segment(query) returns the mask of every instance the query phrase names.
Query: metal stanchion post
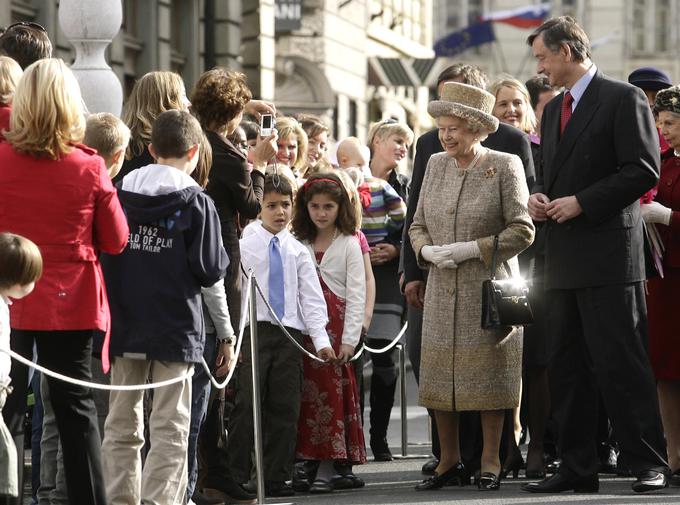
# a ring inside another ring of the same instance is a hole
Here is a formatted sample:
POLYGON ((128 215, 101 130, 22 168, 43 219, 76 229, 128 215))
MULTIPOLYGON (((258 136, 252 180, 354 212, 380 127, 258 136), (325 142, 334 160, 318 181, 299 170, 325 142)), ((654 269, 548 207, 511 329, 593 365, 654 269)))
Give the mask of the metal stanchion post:
POLYGON ((255 276, 251 276, 251 287, 249 305, 249 315, 251 346, 253 402, 254 438, 254 445, 257 488, 258 504, 265 504, 265 496, 262 439, 260 387, 259 380, 259 356, 258 349, 256 287, 256 281, 255 276))
POLYGON ((428 457, 426 454, 408 455, 408 419, 407 412, 408 404, 406 386, 406 358, 405 345, 401 343, 396 345, 398 353, 399 380, 400 402, 401 430, 401 455, 394 457, 397 459, 419 459, 428 457))
POLYGON ((400 400, 401 414, 401 439, 402 457, 407 457, 408 447, 408 428, 407 409, 406 386, 406 376, 405 353, 404 345, 400 344, 396 346, 398 350, 399 370, 400 400))
MULTIPOLYGON (((265 504, 265 493, 262 436, 261 413, 261 400, 260 396, 258 339, 257 326, 257 284, 254 274, 251 278, 249 306, 249 314, 251 345, 252 373, 253 397, 254 444, 258 504, 265 504)), ((281 503, 278 505, 294 505, 293 501, 286 503, 281 503)))

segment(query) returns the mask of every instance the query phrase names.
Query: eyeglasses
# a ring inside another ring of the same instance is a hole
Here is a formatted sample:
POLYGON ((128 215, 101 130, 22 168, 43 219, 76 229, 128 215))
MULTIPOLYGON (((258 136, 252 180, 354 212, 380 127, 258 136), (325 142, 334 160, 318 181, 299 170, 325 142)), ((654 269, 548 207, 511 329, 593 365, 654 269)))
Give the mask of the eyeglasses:
POLYGON ((381 122, 382 125, 397 124, 398 122, 396 119, 392 118, 387 118, 381 122))
POLYGON ((47 31, 43 26, 38 23, 29 21, 19 21, 21 22, 17 22, 13 23, 6 27, 5 32, 7 32, 13 28, 19 26, 32 28, 46 33, 47 31))

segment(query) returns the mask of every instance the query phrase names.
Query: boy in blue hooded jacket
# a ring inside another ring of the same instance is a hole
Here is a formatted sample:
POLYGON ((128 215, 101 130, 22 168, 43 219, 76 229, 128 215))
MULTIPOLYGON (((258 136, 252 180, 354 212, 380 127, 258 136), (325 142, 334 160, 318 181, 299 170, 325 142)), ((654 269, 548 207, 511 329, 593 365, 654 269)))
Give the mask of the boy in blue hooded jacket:
MULTIPOLYGON (((219 219, 213 202, 190 176, 197 165, 202 132, 199 123, 188 112, 173 110, 162 113, 154 124, 149 149, 157 162, 131 172, 118 185, 118 194, 130 226, 130 241, 122 255, 102 258, 112 317, 110 352, 112 358, 111 385, 142 384, 149 380, 158 382, 186 375, 203 354, 205 339, 201 302, 201 288, 212 286, 224 276, 228 261, 222 244, 219 219)), ((187 485, 187 444, 190 422, 191 398, 191 378, 154 390, 149 425, 151 447, 142 470, 140 450, 144 443, 142 406, 143 391, 112 391, 102 447, 108 503, 183 503, 187 485)))

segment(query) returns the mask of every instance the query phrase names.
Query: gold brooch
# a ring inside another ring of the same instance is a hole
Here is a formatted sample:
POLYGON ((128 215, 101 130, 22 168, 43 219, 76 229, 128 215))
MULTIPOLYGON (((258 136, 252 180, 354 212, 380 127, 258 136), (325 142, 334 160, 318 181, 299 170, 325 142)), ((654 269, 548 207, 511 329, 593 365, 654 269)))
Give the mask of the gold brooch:
POLYGON ((490 178, 494 177, 497 171, 495 167, 490 167, 485 170, 484 175, 486 178, 490 178))

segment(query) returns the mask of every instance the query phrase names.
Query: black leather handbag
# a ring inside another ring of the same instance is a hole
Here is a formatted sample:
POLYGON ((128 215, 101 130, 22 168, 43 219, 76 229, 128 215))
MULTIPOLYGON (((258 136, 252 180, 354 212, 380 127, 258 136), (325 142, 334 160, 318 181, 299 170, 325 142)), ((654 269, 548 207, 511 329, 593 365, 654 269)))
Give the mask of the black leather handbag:
POLYGON ((495 236, 490 275, 490 279, 483 281, 482 288, 482 309, 481 328, 486 329, 495 329, 512 326, 521 326, 533 324, 533 315, 528 298, 529 289, 524 280, 520 278, 496 279, 495 277, 498 248, 498 236, 495 236))

